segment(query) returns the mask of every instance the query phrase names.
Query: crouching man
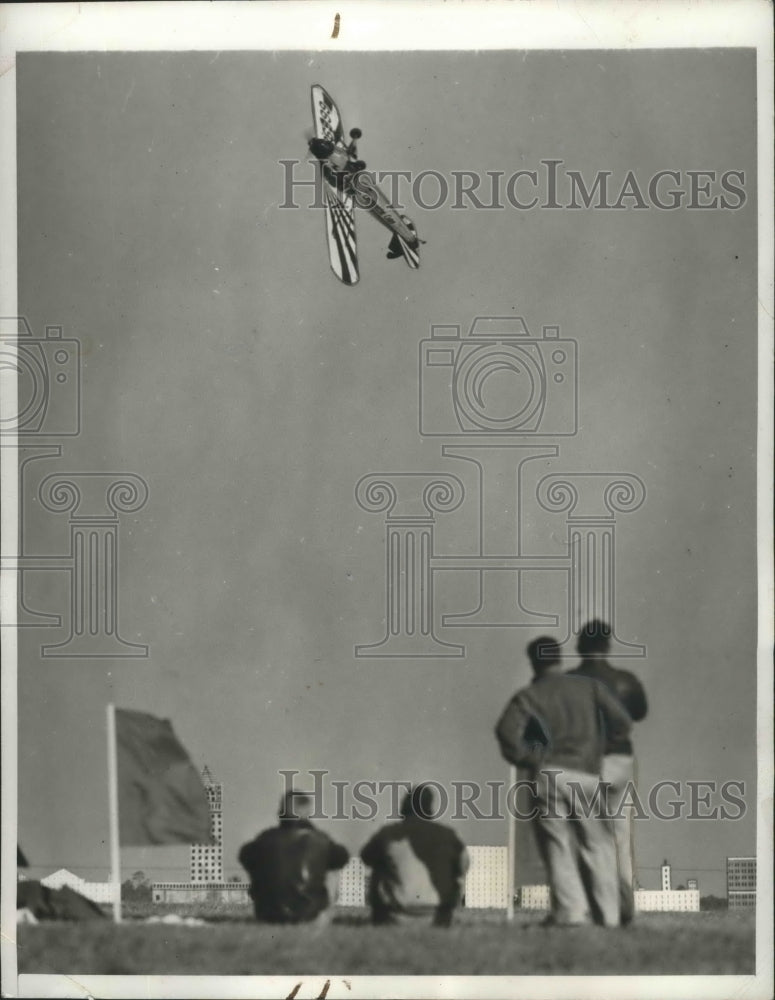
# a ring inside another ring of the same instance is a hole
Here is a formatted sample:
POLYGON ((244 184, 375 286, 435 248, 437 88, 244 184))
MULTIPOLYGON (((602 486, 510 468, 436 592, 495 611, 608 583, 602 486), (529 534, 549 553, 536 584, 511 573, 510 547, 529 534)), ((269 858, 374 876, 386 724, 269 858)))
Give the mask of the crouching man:
POLYGON ((433 789, 428 785, 418 785, 405 796, 401 811, 403 819, 399 822, 386 825, 374 835, 361 852, 362 861, 372 870, 368 894, 373 924, 397 923, 401 917, 431 915, 436 926, 449 926, 454 911, 461 901, 465 876, 469 863, 468 854, 463 843, 451 829, 431 819, 435 812, 433 789))
POLYGON ((265 922, 293 924, 325 919, 326 912, 335 895, 333 874, 345 865, 349 857, 347 849, 313 826, 309 818, 312 808, 311 798, 303 793, 287 792, 281 801, 278 825, 264 831, 240 849, 238 860, 247 871, 251 885, 250 892, 257 920, 265 922))

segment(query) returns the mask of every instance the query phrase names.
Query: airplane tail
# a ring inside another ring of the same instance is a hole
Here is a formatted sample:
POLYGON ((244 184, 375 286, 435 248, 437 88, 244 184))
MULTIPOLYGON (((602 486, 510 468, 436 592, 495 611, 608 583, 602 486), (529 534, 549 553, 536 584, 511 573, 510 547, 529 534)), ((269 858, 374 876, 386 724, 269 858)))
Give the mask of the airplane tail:
POLYGON ((419 268, 420 262, 419 253, 417 247, 411 247, 402 237, 395 233, 390 242, 386 256, 389 259, 395 259, 403 256, 410 267, 414 269, 419 268))

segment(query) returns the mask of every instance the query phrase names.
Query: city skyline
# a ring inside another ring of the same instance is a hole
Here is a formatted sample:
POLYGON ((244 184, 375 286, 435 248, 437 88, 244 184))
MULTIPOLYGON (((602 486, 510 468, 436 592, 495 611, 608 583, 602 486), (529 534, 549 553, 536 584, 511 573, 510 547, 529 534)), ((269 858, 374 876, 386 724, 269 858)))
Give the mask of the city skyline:
MULTIPOLYGON (((238 865, 230 871, 222 865, 222 834, 224 821, 223 800, 223 784, 215 779, 209 765, 205 764, 200 770, 211 807, 211 826, 216 841, 210 845, 189 844, 188 880, 174 880, 176 885, 185 884, 193 887, 200 883, 213 883, 234 882, 238 875, 240 884, 247 885, 244 872, 238 865), (200 872, 202 852, 209 852, 213 856, 207 865, 208 872, 200 872), (214 873, 212 878, 204 877, 211 869, 214 873)), ((692 866, 677 868, 666 858, 658 868, 636 867, 635 889, 653 891, 673 889, 673 872, 682 877, 675 882, 684 881, 686 885, 674 887, 680 889, 702 888, 703 879, 694 877, 699 873, 711 871, 715 874, 725 872, 727 896, 732 884, 729 878, 738 879, 739 885, 735 883, 735 893, 751 893, 750 869, 756 867, 755 858, 746 857, 726 857, 724 867, 701 870, 692 866), (636 873, 660 872, 659 878, 645 876, 640 880, 636 873), (733 862, 743 863, 739 873, 733 862)), ((535 889, 535 868, 529 868, 522 880, 519 867, 515 867, 515 892, 520 886, 535 889)), ((84 878, 64 863, 54 871, 42 876, 44 883, 57 887, 63 880, 51 881, 51 875, 71 874, 84 878)), ((147 866, 139 871, 147 877, 147 870, 169 873, 175 870, 184 871, 183 865, 176 869, 169 866, 147 866)), ((52 865, 34 864, 19 870, 19 878, 29 877, 24 873, 32 869, 40 876, 40 869, 49 869, 52 865)), ((493 851, 505 851, 506 847, 495 847, 486 845, 468 844, 469 849, 482 852, 493 851)), ((110 873, 106 872, 105 879, 92 879, 93 885, 108 886, 110 873)), ((101 870, 100 866, 86 866, 87 876, 101 870)), ((171 879, 156 877, 148 881, 163 884, 171 879)), ((358 855, 353 853, 348 864, 361 863, 358 855)), ((348 887, 347 896, 356 890, 348 887)), ((129 875, 123 870, 122 881, 129 875)), ((391 814, 388 818, 395 821, 396 817, 391 814)), ((85 866, 75 866, 82 872, 85 866)), ((350 882, 355 877, 351 871, 350 882)), ((527 824, 521 828, 527 830, 527 824)), ((753 884, 755 890, 755 874, 753 884)))
MULTIPOLYGON (((215 779, 209 765, 205 764, 200 770, 210 805, 213 844, 190 844, 189 877, 187 881, 148 880, 145 871, 134 871, 132 881, 141 874, 151 883, 155 900, 170 902, 164 896, 164 891, 184 888, 188 889, 222 887, 225 880, 222 863, 223 785, 215 779)), ((471 864, 466 878, 466 906, 506 906, 508 860, 505 846, 468 844, 471 864)), ((693 909, 701 897, 697 877, 686 877, 686 885, 673 885, 673 865, 665 858, 660 867, 659 885, 652 889, 635 878, 636 904, 641 909, 693 909), (697 891, 697 898, 690 903, 678 905, 672 892, 697 891)), ((726 883, 729 907, 751 906, 756 897, 756 859, 749 857, 727 857, 726 862, 726 883)), ((55 888, 68 885, 98 902, 112 900, 110 880, 86 879, 64 866, 41 878, 42 884, 55 888)), ((353 854, 341 872, 336 905, 364 906, 367 871, 358 855, 353 854)), ((523 907, 540 909, 549 907, 548 887, 544 882, 536 884, 520 878, 520 871, 515 867, 513 891, 523 907)), ((250 884, 242 875, 237 883, 241 890, 250 884)), ((17 874, 21 881, 27 878, 26 867, 17 874)), ((237 882, 235 876, 228 876, 228 883, 237 882)))

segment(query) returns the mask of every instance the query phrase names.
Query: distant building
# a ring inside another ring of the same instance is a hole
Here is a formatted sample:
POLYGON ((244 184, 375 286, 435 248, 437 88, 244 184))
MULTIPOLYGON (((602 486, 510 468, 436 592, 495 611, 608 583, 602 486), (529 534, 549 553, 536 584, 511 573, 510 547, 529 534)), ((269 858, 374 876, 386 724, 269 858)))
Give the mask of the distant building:
POLYGON ((634 892, 635 909, 642 912, 659 911, 668 912, 687 911, 700 912, 700 895, 698 890, 664 890, 649 890, 639 889, 634 892))
MULTIPOLYGON (((508 900, 508 881, 507 848, 500 846, 468 846, 470 866, 466 876, 464 892, 465 906, 471 908, 505 908, 508 900)), ((336 905, 357 907, 366 905, 369 873, 358 856, 351 858, 341 871, 336 905)))
POLYGON ((210 826, 211 844, 190 844, 190 882, 153 882, 152 887, 152 899, 154 903, 165 903, 188 904, 209 901, 227 901, 240 904, 249 902, 248 890, 249 882, 225 882, 223 876, 223 841, 222 784, 213 777, 209 767, 205 766, 202 771, 202 778, 207 793, 210 810, 210 826))
POLYGON ((550 890, 548 885, 538 885, 525 885, 520 887, 519 894, 519 905, 521 909, 536 910, 550 910, 550 890))
POLYGON ((202 769, 202 778, 207 793, 210 812, 210 826, 211 844, 192 844, 190 848, 190 881, 197 883, 223 883, 223 837, 222 814, 222 784, 214 779, 208 767, 202 769))
POLYGON ((695 878, 688 878, 686 885, 687 890, 698 890, 699 886, 698 885, 698 880, 695 878))
POLYGON ((247 904, 249 900, 248 892, 249 884, 240 882, 154 882, 152 886, 152 902, 157 903, 190 904, 204 902, 230 902, 236 904, 247 904))
POLYGON ((507 847, 503 846, 470 846, 468 850, 470 865, 465 881, 465 907, 470 908, 506 908, 509 899, 507 847))
MULTIPOLYGON (((661 889, 655 890, 638 888, 634 889, 634 902, 636 911, 647 912, 659 911, 666 912, 698 912, 700 908, 700 896, 696 880, 688 880, 695 883, 686 889, 676 890, 672 889, 671 865, 665 860, 660 870, 661 889)), ((522 909, 545 910, 550 909, 550 894, 548 885, 521 886, 519 897, 519 904, 522 909)))
POLYGON ((756 876, 757 870, 755 857, 727 857, 727 899, 729 909, 755 908, 756 902, 756 876))
POLYGON ((98 903, 112 903, 118 899, 120 894, 120 884, 112 882, 88 881, 78 876, 66 869, 61 869, 40 880, 42 885, 50 888, 57 889, 67 886, 86 898, 98 903))
POLYGON ((669 862, 665 858, 660 869, 660 878, 661 886, 660 890, 636 889, 634 895, 635 911, 648 912, 658 911, 667 912, 698 912, 700 908, 700 897, 696 881, 693 887, 689 884, 692 880, 687 881, 687 888, 672 889, 672 868, 669 862))
POLYGON ((350 858, 339 874, 339 889, 336 901, 337 906, 361 907, 366 905, 366 895, 368 883, 368 875, 366 867, 360 857, 355 856, 350 858))
MULTIPOLYGON (((465 906, 477 908, 505 908, 508 899, 507 872, 507 848, 499 846, 468 846, 470 865, 465 881, 465 906)), ((336 905, 341 906, 361 907, 366 905, 369 875, 368 870, 359 857, 353 856, 341 871, 336 905)))
MULTIPOLYGON (((649 890, 637 889, 634 893, 635 910, 641 912, 651 912, 655 911, 672 912, 689 911, 698 912, 700 908, 699 890, 649 890)), ((521 886, 518 903, 523 910, 550 910, 550 891, 548 885, 521 886)))

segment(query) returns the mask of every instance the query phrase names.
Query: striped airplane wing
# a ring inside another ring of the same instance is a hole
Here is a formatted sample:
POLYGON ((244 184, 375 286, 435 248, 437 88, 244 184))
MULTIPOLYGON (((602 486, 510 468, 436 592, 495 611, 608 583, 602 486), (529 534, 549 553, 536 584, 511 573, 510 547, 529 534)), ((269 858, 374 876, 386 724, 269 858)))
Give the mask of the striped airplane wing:
POLYGON ((316 84, 312 86, 311 93, 312 108, 315 131, 317 138, 333 142, 342 142, 344 137, 344 130, 338 109, 332 98, 322 86, 316 84))
POLYGON ((353 196, 332 187, 326 181, 324 186, 326 226, 330 263, 333 271, 342 282, 348 285, 355 285, 359 279, 356 251, 356 243, 353 196))

